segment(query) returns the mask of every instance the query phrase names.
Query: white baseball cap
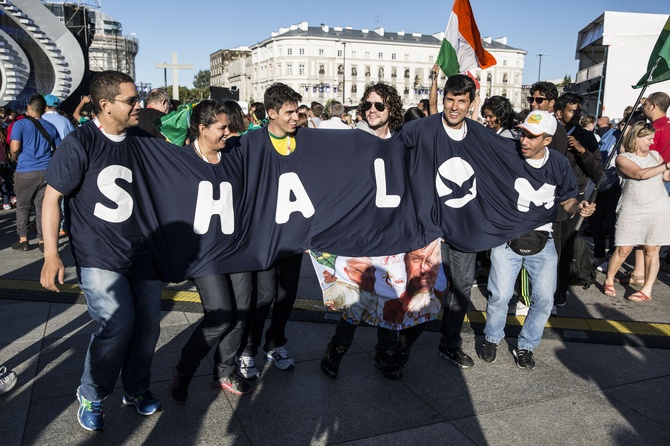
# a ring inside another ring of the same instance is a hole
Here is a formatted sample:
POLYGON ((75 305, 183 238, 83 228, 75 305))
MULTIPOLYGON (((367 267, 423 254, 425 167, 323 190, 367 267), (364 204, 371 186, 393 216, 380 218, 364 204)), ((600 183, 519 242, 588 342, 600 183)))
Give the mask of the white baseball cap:
POLYGON ((546 111, 541 111, 539 110, 530 112, 523 123, 517 126, 518 128, 522 128, 534 136, 539 136, 543 134, 554 135, 557 127, 557 120, 553 115, 546 111))

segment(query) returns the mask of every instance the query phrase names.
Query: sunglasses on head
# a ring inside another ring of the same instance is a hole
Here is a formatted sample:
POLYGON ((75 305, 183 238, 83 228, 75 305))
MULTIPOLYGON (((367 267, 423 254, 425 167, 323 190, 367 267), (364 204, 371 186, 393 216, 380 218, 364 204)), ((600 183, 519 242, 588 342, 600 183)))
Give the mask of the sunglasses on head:
POLYGON ((527 97, 529 104, 533 104, 533 102, 535 102, 539 105, 543 103, 543 102, 548 99, 544 97, 527 97))
POLYGON ((385 110, 385 105, 381 102, 375 102, 373 103, 368 101, 364 103, 363 108, 366 112, 368 111, 374 106, 377 111, 382 112, 385 110))

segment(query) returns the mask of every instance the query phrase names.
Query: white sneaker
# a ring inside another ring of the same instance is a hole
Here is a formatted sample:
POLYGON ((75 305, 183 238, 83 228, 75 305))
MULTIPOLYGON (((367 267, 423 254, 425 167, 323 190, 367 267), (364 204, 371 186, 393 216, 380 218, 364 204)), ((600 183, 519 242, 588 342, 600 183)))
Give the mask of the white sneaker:
POLYGON ((3 394, 9 391, 16 385, 17 379, 15 372, 11 371, 8 373, 6 373, 6 369, 4 366, 0 368, 0 394, 3 394))
POLYGON ((294 367, 294 361, 283 347, 278 347, 265 353, 265 357, 267 361, 273 362, 276 367, 281 370, 286 370, 294 367))
POLYGON ((597 272, 598 271, 604 273, 606 273, 608 268, 608 261, 605 261, 601 263, 596 267, 597 272))
POLYGON ((254 357, 246 355, 243 355, 235 359, 238 366, 238 374, 245 379, 255 379, 259 377, 259 372, 256 366, 254 357))
POLYGON ((529 309, 529 307, 525 305, 521 302, 517 300, 515 316, 527 316, 529 309))

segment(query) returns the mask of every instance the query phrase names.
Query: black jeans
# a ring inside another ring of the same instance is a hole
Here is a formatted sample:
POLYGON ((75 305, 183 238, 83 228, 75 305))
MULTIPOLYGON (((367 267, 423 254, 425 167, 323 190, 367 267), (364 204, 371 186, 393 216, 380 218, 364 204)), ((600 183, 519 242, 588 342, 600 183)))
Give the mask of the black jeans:
POLYGON ((252 291, 252 273, 236 273, 205 276, 192 279, 200 295, 204 313, 204 317, 194 331, 182 350, 177 369, 185 375, 193 376, 200 363, 207 355, 212 347, 216 346, 213 375, 215 379, 228 376, 236 369, 235 360, 237 352, 244 335, 244 330, 249 314, 252 291))
POLYGON ((263 350, 267 352, 286 344, 285 329, 296 299, 303 254, 296 254, 278 262, 274 267, 267 270, 255 273, 256 277, 253 301, 245 337, 246 341, 242 343, 240 349, 243 354, 255 357, 262 340, 264 325, 272 306, 273 309, 270 326, 265 333, 265 341, 263 350))
POLYGON ((611 189, 599 192, 596 198, 596 210, 588 220, 592 233, 594 245, 594 257, 602 258, 606 257, 606 239, 609 239, 609 251, 610 255, 613 253, 615 245, 615 233, 616 209, 621 193, 621 187, 616 183, 611 189))
MULTIPOLYGON (((399 350, 408 351, 425 329, 425 324, 420 324, 401 330, 392 330, 380 327, 377 328, 377 344, 375 348, 380 351, 394 350, 399 350)), ((333 343, 348 349, 351 345, 358 325, 351 324, 341 317, 336 327, 336 332, 332 339, 333 343)))
POLYGON ((441 343, 447 348, 460 348, 462 344, 461 332, 471 299, 471 291, 475 278, 477 253, 468 253, 456 250, 446 243, 442 243, 441 255, 444 272, 448 279, 450 286, 444 302, 441 329, 442 336, 441 343))

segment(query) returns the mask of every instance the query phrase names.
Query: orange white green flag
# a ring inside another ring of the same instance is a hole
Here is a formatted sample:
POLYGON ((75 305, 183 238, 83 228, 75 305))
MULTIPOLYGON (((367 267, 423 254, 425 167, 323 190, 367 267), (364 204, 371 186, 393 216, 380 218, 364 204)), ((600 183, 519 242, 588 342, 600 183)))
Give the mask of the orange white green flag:
POLYGON ((485 69, 496 64, 496 59, 483 48, 481 39, 470 4, 468 0, 455 0, 438 56, 437 63, 445 74, 449 76, 477 68, 485 69))

